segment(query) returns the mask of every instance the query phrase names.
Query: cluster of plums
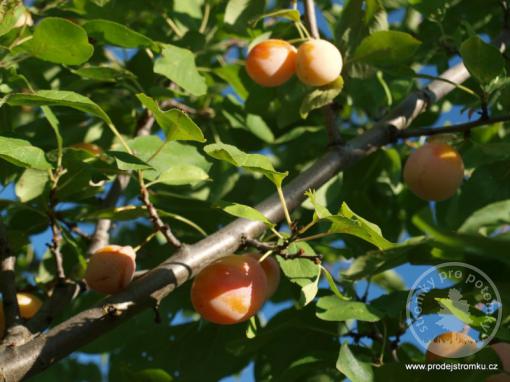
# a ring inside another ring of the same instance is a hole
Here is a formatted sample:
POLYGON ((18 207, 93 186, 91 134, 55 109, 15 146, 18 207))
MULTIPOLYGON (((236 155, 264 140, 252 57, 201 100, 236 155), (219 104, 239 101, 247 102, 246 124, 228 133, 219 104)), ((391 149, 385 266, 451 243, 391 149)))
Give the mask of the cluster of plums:
POLYGON ((246 69, 249 76, 258 84, 265 87, 275 87, 287 82, 295 73, 301 82, 307 85, 316 87, 326 85, 336 80, 341 73, 343 62, 339 50, 331 43, 325 40, 317 39, 311 39, 300 45, 298 49, 286 41, 278 39, 269 39, 259 43, 250 50, 246 60, 246 69))
MULTIPOLYGON (((260 263, 261 254, 251 253, 250 254, 226 256, 203 269, 194 279, 191 290, 191 300, 195 309, 205 319, 216 324, 233 324, 244 321, 255 315, 265 302, 277 289, 280 281, 280 268, 275 259, 271 257, 266 258, 260 263)), ((97 250, 91 257, 85 275, 85 280, 89 288, 98 292, 106 294, 115 294, 126 288, 132 280, 136 269, 136 254, 132 247, 128 246, 109 245, 97 250)))
POLYGON ((464 175, 464 166, 462 158, 458 152, 451 146, 445 143, 431 142, 422 146, 410 155, 404 167, 404 181, 412 192, 422 199, 430 201, 440 201, 445 200, 453 196, 461 185, 464 175))
MULTIPOLYGON (((477 351, 477 345, 475 340, 467 334, 460 332, 446 332, 435 337, 429 344, 426 354, 426 358, 427 362, 433 362, 449 358, 461 358, 473 354, 477 351)), ((484 382, 510 382, 510 367, 510 344, 506 343, 495 343, 490 346, 500 358, 504 372, 487 377, 484 382)))
POLYGON ((250 254, 226 256, 203 269, 194 279, 191 289, 191 299, 194 309, 206 320, 218 324, 228 325, 245 321, 254 316, 264 303, 277 290, 280 279, 280 267, 274 258, 270 257, 264 259, 260 262, 261 255, 250 252, 250 254))

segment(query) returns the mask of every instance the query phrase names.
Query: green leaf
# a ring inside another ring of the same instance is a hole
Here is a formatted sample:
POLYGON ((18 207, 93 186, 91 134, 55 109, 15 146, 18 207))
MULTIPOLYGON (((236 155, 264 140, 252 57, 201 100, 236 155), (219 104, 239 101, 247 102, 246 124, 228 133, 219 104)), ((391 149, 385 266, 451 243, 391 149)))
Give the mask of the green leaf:
POLYGON ((303 119, 307 118, 310 111, 320 108, 329 104, 340 94, 343 88, 344 82, 342 76, 339 76, 338 79, 329 84, 319 88, 313 90, 306 95, 303 100, 300 107, 300 114, 303 119))
POLYGON ((230 25, 235 26, 239 26, 243 25, 246 29, 246 23, 250 21, 253 17, 263 12, 264 8, 264 0, 229 0, 226 6, 224 17, 224 23, 230 25))
POLYGON ((259 329, 259 325, 260 326, 257 319, 257 315, 253 315, 248 321, 246 331, 246 338, 251 339, 255 338, 259 329))
POLYGON ((171 45, 164 45, 162 56, 155 61, 154 68, 154 72, 163 75, 190 93, 195 96, 201 96, 206 94, 207 86, 204 78, 199 73, 196 67, 194 54, 190 50, 171 45))
POLYGON ((46 160, 45 153, 42 149, 31 145, 31 143, 25 140, 0 136, 0 158, 1 158, 17 166, 33 169, 42 170, 47 170, 52 168, 51 164, 46 160))
POLYGON ((464 62, 464 64, 468 70, 482 85, 486 85, 493 79, 502 73, 504 66, 504 58, 497 48, 484 42, 477 36, 473 36, 462 43, 459 50, 464 62))
POLYGON ((206 141, 201 130, 187 114, 178 109, 173 109, 166 111, 162 111, 154 100, 143 93, 138 93, 137 97, 144 106, 153 113, 158 125, 162 128, 166 135, 167 141, 188 140, 202 142, 206 141))
POLYGON ((381 287, 389 291, 398 291, 405 290, 406 288, 405 282, 397 272, 391 269, 380 273, 372 277, 371 281, 381 287))
POLYGON ((74 92, 58 90, 40 90, 33 93, 17 93, 9 96, 6 102, 10 105, 17 106, 21 105, 36 106, 63 106, 68 107, 87 113, 91 114, 100 118, 110 125, 111 121, 108 116, 101 107, 86 97, 74 92))
POLYGON ((510 200, 505 200, 490 204, 474 212, 463 224, 459 229, 460 233, 474 234, 478 233, 481 228, 486 227, 497 227, 506 224, 510 224, 510 200))
POLYGON ((111 0, 91 0, 92 2, 100 7, 103 7, 109 3, 110 3, 111 0))
POLYGON ((243 65, 233 64, 229 64, 216 68, 214 68, 212 72, 232 86, 235 91, 240 98, 245 99, 249 96, 249 92, 246 88, 241 79, 241 73, 246 70, 243 65))
POLYGON ((303 134, 308 133, 315 133, 324 129, 324 127, 320 126, 300 126, 302 127, 298 127, 294 128, 288 132, 278 137, 274 142, 276 144, 282 144, 296 139, 302 136, 303 134))
POLYGON ((257 172, 261 173, 274 183, 277 187, 281 187, 282 181, 288 174, 288 172, 281 173, 275 170, 269 158, 261 154, 248 154, 238 149, 234 146, 222 143, 216 143, 205 146, 204 150, 207 154, 216 159, 225 161, 237 166, 253 172, 257 172))
MULTIPOLYGON (((276 257, 283 274, 289 279, 289 281, 302 287, 315 280, 319 274, 320 270, 314 262, 309 259, 303 258, 283 259, 280 257, 276 257)), ((302 250, 303 256, 312 256, 316 255, 315 251, 311 248, 309 244, 305 242, 294 242, 288 246, 288 252, 291 256, 302 250)))
POLYGON ((341 346, 339 354, 336 365, 337 369, 345 375, 349 379, 353 382, 370 382, 374 381, 374 376, 372 368, 369 363, 359 361, 354 355, 350 349, 346 341, 341 346))
POLYGON ((21 0, 5 0, 0 3, 0 36, 7 34, 10 30, 14 28, 16 24, 19 17, 25 12, 25 8, 21 0))
POLYGON ((471 314, 463 309, 459 308, 455 302, 448 298, 434 298, 438 303, 444 307, 453 315, 463 322, 471 327, 478 328, 484 328, 483 331, 488 332, 487 328, 495 325, 497 321, 495 317, 486 315, 485 314, 477 315, 471 314))
POLYGON ((156 44, 153 40, 144 35, 133 30, 122 24, 107 20, 96 19, 88 21, 83 25, 89 36, 104 43, 126 48, 154 47, 156 44))
POLYGON ((46 17, 37 25, 32 39, 22 45, 34 56, 42 60, 67 65, 80 65, 88 61, 92 55, 94 50, 93 46, 88 41, 88 37, 86 31, 80 26, 66 19, 54 17, 46 17))
POLYGON ((158 369, 152 368, 150 369, 145 369, 140 371, 134 372, 128 377, 130 379, 126 382, 171 382, 175 379, 170 375, 163 369, 158 369))
POLYGON ((270 128, 264 120, 263 118, 258 115, 252 114, 248 114, 246 118, 246 128, 254 135, 259 138, 266 143, 270 143, 274 142, 274 136, 270 128))
POLYGON ((267 227, 271 228, 276 225, 269 220, 260 212, 256 209, 252 207, 246 205, 235 203, 228 203, 224 202, 219 204, 222 210, 231 215, 253 221, 259 221, 264 223, 267 227))
POLYGON ((43 194, 45 190, 49 180, 49 176, 47 171, 38 170, 29 168, 25 170, 19 179, 16 183, 15 190, 16 195, 22 203, 27 202, 36 198, 43 194))
POLYGON ((160 175, 168 169, 170 163, 173 165, 191 165, 199 168, 208 173, 212 165, 198 151, 195 147, 177 141, 163 142, 158 136, 144 136, 138 137, 130 141, 129 144, 136 156, 152 166, 155 170, 148 170, 144 171, 144 175, 145 179, 152 181, 156 180, 160 175))
POLYGON ((471 255, 479 257, 484 260, 492 259, 510 265, 510 242, 497 238, 490 238, 477 235, 472 235, 460 233, 448 233, 438 230, 431 221, 431 217, 424 211, 416 214, 411 218, 414 225, 432 238, 434 246, 441 248, 448 249, 447 255, 453 256, 461 254, 471 255))
POLYGON ((328 269, 322 266, 321 267, 329 286, 331 290, 335 295, 337 297, 342 300, 349 300, 349 298, 343 295, 338 288, 335 281, 332 276, 328 269))
POLYGON ((314 300, 319 290, 318 286, 321 274, 321 268, 319 264, 318 269, 318 273, 316 279, 309 283, 305 285, 301 288, 300 295, 299 303, 300 307, 304 307, 314 300))
POLYGON ((354 301, 347 301, 339 299, 336 295, 321 297, 317 303, 317 310, 316 314, 318 318, 327 321, 339 321, 356 320, 370 322, 377 322, 383 317, 383 313, 377 309, 362 302, 354 301))
POLYGON ((126 152, 120 151, 109 151, 106 153, 116 159, 115 160, 119 169, 125 171, 131 171, 151 169, 153 168, 149 164, 137 157, 126 152))
POLYGON ((178 164, 176 165, 170 165, 157 179, 150 183, 151 185, 156 183, 160 183, 174 186, 183 185, 193 185, 206 180, 210 178, 204 170, 199 167, 193 165, 187 164, 178 164))
POLYGON ((353 280, 357 280, 373 276, 385 271, 396 267, 410 261, 414 256, 421 260, 430 261, 430 247, 432 243, 430 239, 423 237, 413 237, 405 242, 396 244, 395 246, 385 250, 372 250, 361 256, 356 257, 349 268, 343 272, 343 276, 353 280))
POLYGON ((351 211, 347 204, 343 203, 339 212, 337 215, 327 217, 326 219, 332 222, 332 224, 328 232, 332 233, 349 234, 360 238, 374 245, 380 249, 387 249, 395 245, 384 238, 379 227, 351 211))
POLYGON ((422 43, 407 33, 396 31, 378 31, 364 38, 356 50, 353 57, 352 61, 361 61, 376 66, 393 66, 405 63, 412 58, 418 48, 422 43))
POLYGON ((133 79, 135 78, 134 74, 124 69, 119 69, 111 67, 103 66, 88 66, 71 71, 75 74, 85 79, 100 81, 115 82, 124 79, 133 79))
POLYGON ((325 219, 331 216, 333 216, 332 215, 328 209, 324 206, 318 203, 316 199, 316 191, 309 190, 304 193, 308 197, 308 201, 313 205, 315 211, 314 216, 314 220, 325 219))
POLYGON ((300 15, 299 11, 295 9, 279 9, 279 10, 264 14, 259 17, 255 20, 254 20, 253 24, 256 25, 257 23, 265 18, 282 18, 290 20, 295 22, 299 22, 301 18, 300 15))

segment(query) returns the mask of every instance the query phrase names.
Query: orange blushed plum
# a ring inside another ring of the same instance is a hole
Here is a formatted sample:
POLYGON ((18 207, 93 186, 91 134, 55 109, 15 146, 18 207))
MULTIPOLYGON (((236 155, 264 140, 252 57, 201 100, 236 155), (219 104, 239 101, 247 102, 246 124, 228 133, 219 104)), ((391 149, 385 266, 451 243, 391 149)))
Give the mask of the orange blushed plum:
POLYGON ((436 142, 432 142, 424 145, 412 153, 409 157, 404 168, 404 180, 412 192, 422 199, 432 201, 440 201, 445 200, 453 196, 462 183, 464 172, 464 166, 463 161, 460 155, 454 148, 447 144, 436 142))
POLYGON ((301 82, 310 86, 322 86, 330 83, 337 79, 341 72, 343 63, 341 54, 335 45, 325 40, 312 39, 304 43, 299 47, 296 60, 296 73, 301 82))
POLYGON ((201 314, 204 319, 217 324, 235 324, 247 320, 261 308, 267 296, 267 279, 263 269, 257 260, 252 257, 244 255, 240 256, 230 255, 217 261, 203 269, 195 278, 191 288, 191 301, 196 311, 201 314))
MULTIPOLYGON (((36 296, 30 293, 23 293, 21 292, 16 294, 21 318, 30 319, 38 312, 42 305, 42 301, 36 296)), ((3 335, 5 328, 5 319, 4 315, 3 302, 0 306, 0 335, 4 336, 3 335)))
POLYGON ((284 40, 273 39, 269 39, 258 44, 251 49, 246 60, 246 70, 251 79, 260 85, 267 87, 276 87, 286 82, 292 77, 295 72, 296 52, 296 48, 284 40))
POLYGON ((85 275, 85 279, 88 285, 91 289, 101 293, 110 294, 114 294, 119 292, 126 288, 132 280, 136 267, 136 254, 131 246, 108 245, 98 250, 91 256, 85 275))
MULTIPOLYGON (((280 268, 276 260, 271 255, 258 264, 262 266, 267 278, 268 289, 267 287, 267 298, 269 298, 275 293, 278 288, 280 280, 280 268)), ((252 257, 258 261, 263 256, 258 253, 251 253, 247 255, 252 257)))
POLYGON ((477 348, 477 345, 474 339, 468 335, 460 332, 447 332, 442 334, 441 334, 434 338, 429 345, 426 354, 426 358, 427 362, 432 362, 446 358, 458 358, 465 357, 475 352, 477 348))

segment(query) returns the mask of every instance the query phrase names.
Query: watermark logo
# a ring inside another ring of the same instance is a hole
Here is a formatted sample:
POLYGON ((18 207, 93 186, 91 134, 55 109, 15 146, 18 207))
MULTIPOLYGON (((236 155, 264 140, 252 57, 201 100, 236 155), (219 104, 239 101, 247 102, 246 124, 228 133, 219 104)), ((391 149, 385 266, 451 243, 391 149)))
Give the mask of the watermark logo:
POLYGON ((502 314, 502 305, 500 295, 493 281, 481 270, 469 264, 458 262, 449 262, 432 267, 420 275, 409 292, 406 312, 407 323, 412 334, 418 343, 425 349, 439 357, 450 358, 459 358, 468 356, 477 352, 487 345, 495 335, 499 327, 502 314))

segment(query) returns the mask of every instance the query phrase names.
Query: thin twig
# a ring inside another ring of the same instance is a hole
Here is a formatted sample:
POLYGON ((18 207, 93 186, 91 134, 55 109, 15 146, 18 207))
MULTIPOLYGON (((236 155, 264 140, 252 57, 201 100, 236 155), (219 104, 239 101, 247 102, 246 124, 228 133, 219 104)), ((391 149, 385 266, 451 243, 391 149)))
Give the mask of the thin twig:
POLYGON ((172 245, 177 248, 181 248, 182 244, 175 236, 172 231, 169 225, 162 221, 160 217, 158 212, 150 200, 149 196, 149 192, 143 181, 143 176, 140 172, 140 199, 146 207, 150 218, 153 223, 155 229, 162 233, 168 243, 172 245))
POLYGON ((60 218, 59 220, 68 228, 68 230, 75 233, 82 238, 87 241, 91 241, 92 239, 91 235, 88 234, 80 229, 80 227, 74 222, 69 222, 60 218))
POLYGON ((397 139, 401 138, 402 139, 414 137, 425 136, 430 136, 439 134, 454 133, 464 133, 474 128, 494 124, 499 122, 503 122, 510 121, 510 115, 505 115, 501 116, 487 118, 483 117, 475 121, 468 122, 449 126, 441 127, 432 127, 422 128, 407 130, 403 130, 396 132, 395 138, 397 139))
POLYGON ((320 233, 296 239, 296 242, 303 241, 309 241, 318 239, 326 237, 332 235, 332 233, 328 232, 322 232, 324 233, 320 233))
POLYGON ((249 247, 253 247, 260 251, 265 252, 270 250, 274 250, 278 247, 273 243, 265 242, 262 242, 258 240, 249 238, 245 236, 241 237, 242 245, 249 247))
POLYGON ((57 188, 59 179, 65 172, 62 167, 58 167, 52 175, 52 186, 49 194, 48 211, 47 212, 52 233, 52 238, 51 243, 47 244, 48 247, 54 259, 57 275, 57 283, 63 283, 66 277, 63 265, 63 257, 61 252, 62 238, 62 231, 57 218, 56 208, 58 204, 57 195, 57 188))

